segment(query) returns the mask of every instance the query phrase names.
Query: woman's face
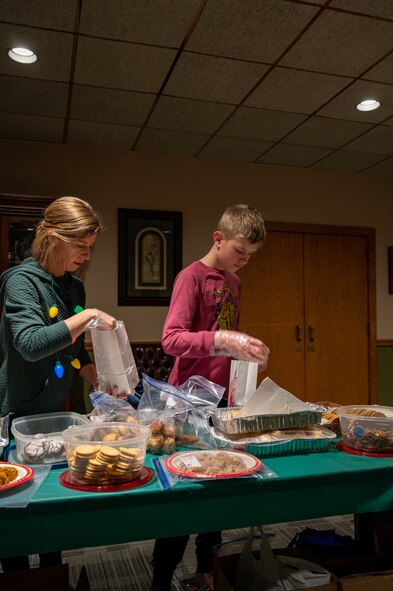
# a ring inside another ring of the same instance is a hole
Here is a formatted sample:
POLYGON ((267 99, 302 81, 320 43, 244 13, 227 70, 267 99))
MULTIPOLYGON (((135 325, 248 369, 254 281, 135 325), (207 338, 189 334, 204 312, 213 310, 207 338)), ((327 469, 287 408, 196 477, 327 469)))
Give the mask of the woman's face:
POLYGON ((97 234, 93 234, 87 237, 70 242, 59 240, 58 250, 59 258, 62 262, 63 272, 67 272, 75 273, 81 266, 83 264, 90 259, 93 246, 96 240, 97 234))

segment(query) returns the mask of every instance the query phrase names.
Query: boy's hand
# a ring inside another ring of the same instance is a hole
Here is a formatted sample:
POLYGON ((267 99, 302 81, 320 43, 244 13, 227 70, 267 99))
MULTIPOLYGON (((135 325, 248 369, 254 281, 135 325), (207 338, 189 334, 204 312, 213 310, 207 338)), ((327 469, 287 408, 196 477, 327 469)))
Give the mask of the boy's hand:
POLYGON ((235 359, 251 361, 257 362, 261 369, 265 369, 267 365, 269 353, 269 348, 261 341, 244 333, 234 331, 220 330, 215 333, 213 343, 215 355, 229 355, 235 359))

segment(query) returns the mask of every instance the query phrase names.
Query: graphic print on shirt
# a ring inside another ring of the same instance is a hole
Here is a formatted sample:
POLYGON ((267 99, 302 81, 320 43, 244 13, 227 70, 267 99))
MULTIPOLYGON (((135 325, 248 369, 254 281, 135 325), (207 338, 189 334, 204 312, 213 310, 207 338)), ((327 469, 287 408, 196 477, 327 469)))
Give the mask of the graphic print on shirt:
POLYGON ((237 300, 238 302, 237 294, 231 290, 225 283, 223 289, 215 289, 213 294, 216 305, 216 310, 214 319, 217 323, 217 330, 236 330, 236 318, 237 300))

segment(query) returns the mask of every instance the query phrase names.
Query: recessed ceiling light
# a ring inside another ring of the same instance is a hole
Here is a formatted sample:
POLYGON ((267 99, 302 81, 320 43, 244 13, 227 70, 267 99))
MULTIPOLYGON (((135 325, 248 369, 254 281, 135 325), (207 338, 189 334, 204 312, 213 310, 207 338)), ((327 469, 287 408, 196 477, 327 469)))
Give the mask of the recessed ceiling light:
POLYGON ((32 51, 26 48, 16 47, 9 50, 8 53, 9 57, 15 61, 22 63, 29 64, 33 63, 37 61, 37 55, 32 51))
POLYGON ((362 101, 357 105, 357 107, 356 108, 361 111, 369 111, 377 109, 380 107, 380 102, 374 99, 370 99, 362 101))

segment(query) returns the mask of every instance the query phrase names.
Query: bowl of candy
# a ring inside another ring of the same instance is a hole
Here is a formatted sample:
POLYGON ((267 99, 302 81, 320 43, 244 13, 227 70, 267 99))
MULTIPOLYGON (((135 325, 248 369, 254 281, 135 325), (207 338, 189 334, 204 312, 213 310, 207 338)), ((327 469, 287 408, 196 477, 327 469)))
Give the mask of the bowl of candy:
POLYGON ((82 426, 68 430, 63 433, 65 444, 69 473, 73 480, 80 484, 96 486, 113 486, 125 484, 139 478, 145 461, 147 441, 151 434, 150 428, 144 426, 125 422, 109 422, 82 426))
POLYGON ((24 464, 49 464, 64 463, 66 460, 66 455, 64 443, 62 435, 65 430, 90 423, 89 419, 85 416, 77 413, 64 411, 65 412, 59 412, 20 417, 13 420, 11 426, 11 431, 15 440, 16 452, 16 460, 24 464))
POLYGON ((364 454, 380 455, 389 454, 393 454, 393 407, 382 406, 378 405, 351 405, 338 407, 336 411, 340 419, 340 423, 343 439, 342 443, 348 448, 364 454))

